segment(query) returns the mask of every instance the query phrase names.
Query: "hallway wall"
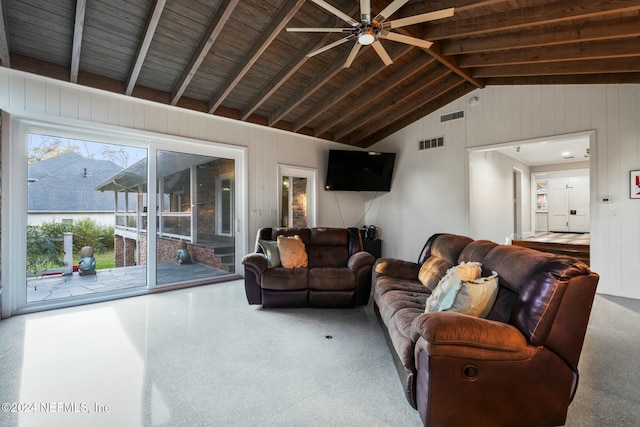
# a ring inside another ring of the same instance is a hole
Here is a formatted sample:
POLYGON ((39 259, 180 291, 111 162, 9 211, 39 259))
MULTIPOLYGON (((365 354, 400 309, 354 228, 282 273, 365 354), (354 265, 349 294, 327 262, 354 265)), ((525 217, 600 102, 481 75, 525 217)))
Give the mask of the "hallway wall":
POLYGON ((469 188, 469 154, 467 149, 582 132, 594 131, 591 149, 591 268, 602 276, 598 289, 601 293, 640 299, 640 263, 636 262, 640 254, 640 201, 629 198, 629 170, 640 169, 640 85, 634 84, 606 85, 502 86, 479 89, 431 114, 371 147, 378 151, 398 151, 395 176, 391 192, 368 203, 374 202, 367 215, 367 222, 375 222, 384 232, 384 255, 415 260, 426 239, 435 232, 464 233, 476 238, 483 232, 472 228, 469 213, 478 207, 471 204, 469 188), (418 141, 444 135, 446 147, 418 152, 418 141), (440 115, 461 110, 466 114, 463 119, 440 123, 440 115), (612 203, 604 204, 597 201, 603 196, 612 197, 612 203), (467 101, 476 95, 480 100, 472 106, 467 101))

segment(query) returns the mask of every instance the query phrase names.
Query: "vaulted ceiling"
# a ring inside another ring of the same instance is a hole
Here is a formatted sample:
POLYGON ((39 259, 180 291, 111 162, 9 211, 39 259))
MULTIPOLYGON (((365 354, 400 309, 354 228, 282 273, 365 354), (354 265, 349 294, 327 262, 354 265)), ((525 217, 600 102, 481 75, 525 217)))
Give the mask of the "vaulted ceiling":
MULTIPOLYGON (((494 85, 640 83, 640 0, 436 0, 407 2, 388 19, 393 20, 453 7, 454 16, 396 29, 396 33, 434 42, 428 49, 385 39, 380 41, 393 63, 386 66, 374 48, 363 45, 349 68, 342 67, 352 50, 352 43, 344 43, 311 57, 306 55, 345 36, 338 33, 287 32, 286 27, 348 27, 344 20, 309 0, 0 0, 0 61, 3 66, 159 102, 362 147, 373 144, 477 88, 494 85)), ((326 0, 324 2, 360 21, 360 2, 355 0, 326 0)), ((387 8, 392 0, 371 0, 372 16, 387 8)))

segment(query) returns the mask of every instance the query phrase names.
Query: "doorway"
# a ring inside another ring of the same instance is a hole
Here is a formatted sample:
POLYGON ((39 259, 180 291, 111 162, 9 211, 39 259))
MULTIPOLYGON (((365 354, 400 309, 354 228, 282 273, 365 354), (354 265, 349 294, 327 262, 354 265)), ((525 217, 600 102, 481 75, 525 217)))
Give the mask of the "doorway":
POLYGON ((278 164, 278 215, 280 227, 307 227, 311 228, 316 226, 316 206, 317 170, 303 167, 278 164))
POLYGON ((498 242, 511 243, 511 236, 522 238, 530 238, 541 228, 537 225, 543 214, 547 223, 547 211, 542 212, 539 197, 548 195, 540 195, 536 185, 536 177, 546 173, 568 170, 584 169, 587 180, 575 184, 589 189, 581 199, 582 206, 566 210, 571 218, 564 222, 573 222, 572 231, 588 233, 589 211, 595 196, 589 185, 595 172, 591 166, 595 159, 591 153, 595 153, 595 132, 588 131, 573 134, 561 135, 549 138, 513 142, 469 149, 469 222, 470 235, 476 238, 484 238, 498 242), (519 188, 522 192, 518 198, 519 188))

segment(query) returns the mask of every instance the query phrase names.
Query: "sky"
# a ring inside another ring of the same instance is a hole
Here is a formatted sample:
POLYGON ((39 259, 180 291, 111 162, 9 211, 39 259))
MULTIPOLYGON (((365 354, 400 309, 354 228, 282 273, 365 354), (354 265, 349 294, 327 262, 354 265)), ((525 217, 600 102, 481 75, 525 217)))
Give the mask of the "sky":
POLYGON ((101 160, 108 160, 113 162, 124 168, 128 167, 147 157, 147 150, 143 148, 132 147, 116 144, 108 144, 99 142, 80 140, 55 136, 36 134, 32 133, 28 135, 28 154, 30 159, 35 156, 41 155, 42 151, 53 151, 48 157, 53 157, 57 154, 62 154, 69 151, 74 151, 85 157, 101 160))

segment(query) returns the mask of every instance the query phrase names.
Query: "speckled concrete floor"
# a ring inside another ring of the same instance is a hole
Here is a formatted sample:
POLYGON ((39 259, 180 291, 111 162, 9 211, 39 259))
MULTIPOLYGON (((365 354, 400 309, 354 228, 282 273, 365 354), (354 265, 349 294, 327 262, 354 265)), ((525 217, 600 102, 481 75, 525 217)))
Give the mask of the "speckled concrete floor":
MULTIPOLYGON (((246 304, 242 280, 46 312, 17 316, 0 321, 0 402, 22 404, 21 413, 0 410, 0 426, 220 426, 420 426, 419 415, 408 405, 371 305, 354 309, 298 309, 266 310, 246 304)), ((580 365, 581 379, 575 400, 570 407, 567 425, 573 427, 639 426, 640 412, 640 301, 597 295, 580 365)))

